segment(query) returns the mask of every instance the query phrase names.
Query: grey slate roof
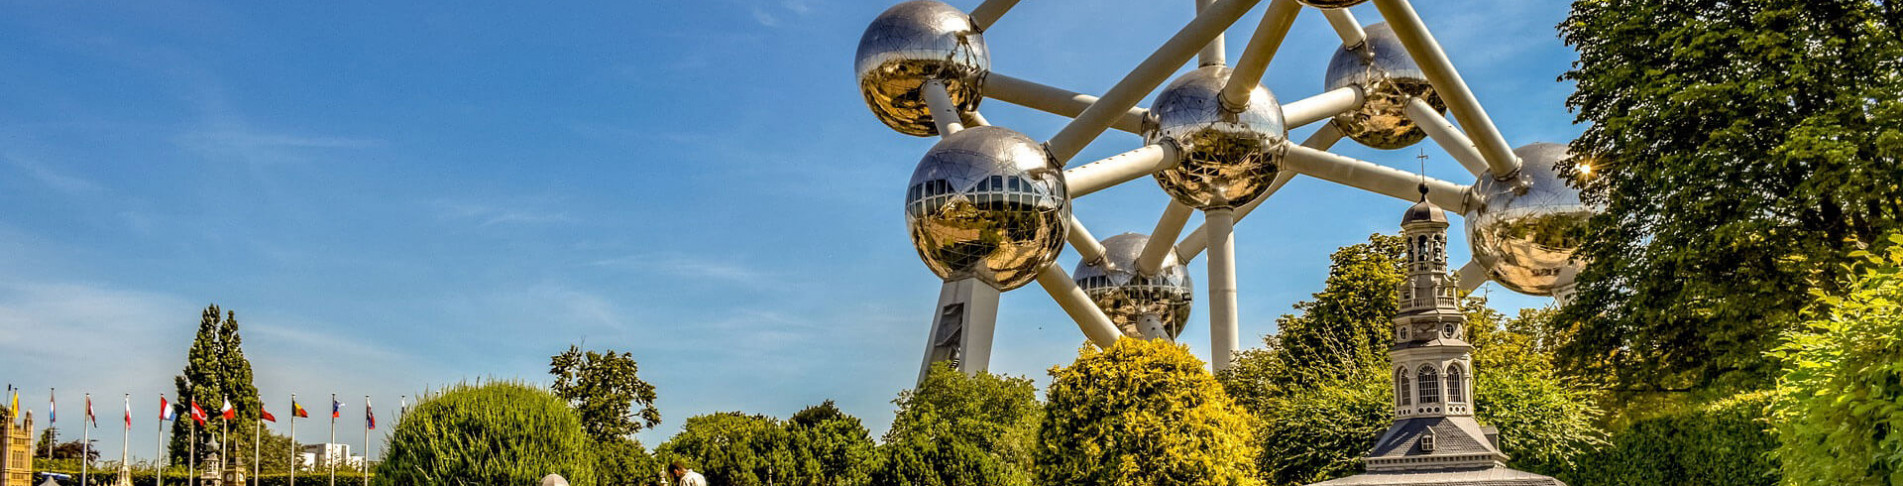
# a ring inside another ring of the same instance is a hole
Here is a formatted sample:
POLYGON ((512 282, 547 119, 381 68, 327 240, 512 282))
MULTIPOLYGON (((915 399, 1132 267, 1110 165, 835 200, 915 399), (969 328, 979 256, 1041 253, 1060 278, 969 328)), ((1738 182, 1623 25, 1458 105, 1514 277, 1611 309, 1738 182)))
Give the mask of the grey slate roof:
POLYGON ((1372 458, 1422 456, 1431 454, 1420 449, 1420 437, 1431 431, 1435 437, 1433 455, 1454 455, 1498 452, 1487 439, 1485 431, 1470 417, 1421 417, 1400 420, 1382 436, 1366 457, 1372 458))
POLYGON ((1496 466, 1495 467, 1436 471, 1430 472, 1390 472, 1368 473, 1317 483, 1310 486, 1372 486, 1381 485, 1396 486, 1400 485, 1435 486, 1566 486, 1563 482, 1547 476, 1496 466))

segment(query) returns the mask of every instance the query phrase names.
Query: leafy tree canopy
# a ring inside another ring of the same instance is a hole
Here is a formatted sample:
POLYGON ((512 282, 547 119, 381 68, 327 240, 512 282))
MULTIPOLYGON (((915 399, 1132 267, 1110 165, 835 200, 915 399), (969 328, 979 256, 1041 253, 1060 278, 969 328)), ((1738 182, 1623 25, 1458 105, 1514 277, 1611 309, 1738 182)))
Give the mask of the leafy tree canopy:
POLYGON ((899 408, 891 429, 886 433, 870 468, 872 485, 953 486, 971 484, 987 484, 1017 486, 1030 485, 1037 430, 1042 413, 1031 380, 1021 377, 1005 377, 981 372, 969 376, 943 363, 934 364, 918 388, 902 392, 894 402, 899 408))
POLYGON ((612 351, 584 351, 573 345, 567 351, 551 357, 550 372, 556 378, 551 388, 555 394, 573 405, 582 418, 586 430, 598 440, 607 441, 629 438, 640 430, 658 425, 662 419, 654 403, 658 396, 654 387, 638 376, 639 366, 630 353, 612 351))
POLYGON ((1588 376, 1611 375, 1627 389, 1764 388, 1775 378, 1777 365, 1763 355, 1797 322, 1812 287, 1838 294, 1847 249, 1875 242, 1903 221, 1903 59, 1898 1, 1868 0, 1575 0, 1572 13, 1559 28, 1581 57, 1563 78, 1578 84, 1567 104, 1588 127, 1571 149, 1580 156, 1560 167, 1587 200, 1605 207, 1579 256, 1592 262, 1579 277, 1578 294, 1561 319, 1578 324, 1578 335, 1560 350, 1563 364, 1588 376))
POLYGON ((233 311, 222 310, 216 305, 209 305, 203 312, 194 340, 188 351, 186 366, 180 375, 175 376, 176 401, 186 412, 194 401, 212 418, 206 426, 197 428, 189 413, 181 413, 174 423, 168 451, 174 463, 187 463, 189 452, 195 449, 200 455, 207 453, 212 436, 205 429, 230 429, 229 454, 233 457, 251 458, 253 454, 253 428, 258 426, 260 402, 257 390, 253 383, 252 368, 244 354, 238 321, 233 311), (227 399, 236 410, 236 418, 226 425, 217 412, 227 399))

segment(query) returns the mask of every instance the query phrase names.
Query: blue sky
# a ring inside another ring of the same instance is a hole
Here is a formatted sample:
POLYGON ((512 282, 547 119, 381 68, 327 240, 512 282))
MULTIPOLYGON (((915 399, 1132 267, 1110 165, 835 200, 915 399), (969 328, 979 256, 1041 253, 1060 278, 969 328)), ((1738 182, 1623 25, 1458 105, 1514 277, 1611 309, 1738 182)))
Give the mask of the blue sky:
MULTIPOLYGON (((21 401, 43 414, 48 386, 61 390, 63 437, 75 437, 82 392, 101 402, 100 448, 118 450, 120 396, 134 394, 134 458, 151 456, 157 393, 170 391, 204 304, 236 310, 265 403, 280 416, 291 393, 312 404, 336 392, 349 406, 338 440, 359 445, 362 396, 371 395, 388 424, 399 396, 479 376, 546 381, 547 358, 574 343, 633 352, 659 393, 664 425, 640 437, 656 446, 692 415, 730 409, 781 416, 829 398, 880 434, 891 420, 892 396, 912 384, 939 284, 908 244, 901 210, 904 182, 932 140, 892 133, 867 112, 851 78, 854 47, 866 23, 891 2, 815 0, 514 4, 402 5, 385 2, 0 2, 0 270, 0 379, 27 389, 21 401)), ((1562 104, 1571 87, 1555 80, 1576 56, 1555 37, 1567 3, 1555 0, 1419 1, 1420 12, 1511 143, 1566 142, 1580 131, 1562 104)), ((1238 227, 1243 334, 1252 346, 1293 303, 1320 289, 1329 253, 1375 232, 1393 232, 1406 202, 1300 177, 1238 227)), ((986 34, 996 72, 1090 94, 1104 91, 1192 16, 1192 2, 1025 0, 986 34)), ((1083 337, 1041 290, 1027 288, 1004 295, 992 370, 1045 380, 1045 369, 1072 359, 1083 337)), ((1310 9, 1299 20, 1263 82, 1286 102, 1319 93, 1326 61, 1338 44, 1321 15, 1310 9)), ((1099 237, 1150 230, 1167 199, 1154 184, 1141 180, 1076 201, 1076 215, 1099 237)), ((990 100, 981 109, 991 121, 1042 139, 1054 134, 1066 120, 990 100)), ((1343 142, 1335 151, 1412 171, 1418 150, 1374 151, 1343 142)), ((1081 163, 1137 147, 1138 137, 1111 131, 1077 157, 1081 163)), ((1447 155, 1427 144, 1432 176, 1471 181, 1447 155)), ((1200 301, 1183 340, 1207 356, 1206 310, 1200 301)), ((1232 59, 1259 18, 1260 6, 1229 32, 1232 59)), ((1497 308, 1547 305, 1489 285, 1497 308)), ((297 438, 320 443, 324 427, 306 421, 297 438)), ((1371 5, 1353 9, 1366 24, 1380 20, 1371 5)), ((1465 262, 1465 241, 1456 230, 1454 261, 1465 262)))

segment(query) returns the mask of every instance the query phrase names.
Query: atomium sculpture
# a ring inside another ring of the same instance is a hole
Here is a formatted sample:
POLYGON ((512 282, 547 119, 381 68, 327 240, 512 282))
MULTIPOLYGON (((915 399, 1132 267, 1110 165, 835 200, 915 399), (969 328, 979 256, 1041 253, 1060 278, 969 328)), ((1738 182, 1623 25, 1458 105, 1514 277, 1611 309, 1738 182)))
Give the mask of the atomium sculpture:
POLYGON ((1585 220, 1596 212, 1557 176, 1556 164, 1569 163, 1563 144, 1533 144, 1512 150, 1407 0, 1268 0, 1265 13, 1233 67, 1226 62, 1222 33, 1262 0, 1196 0, 1197 16, 1101 96, 1089 96, 991 72, 984 32, 1019 0, 984 0, 968 13, 936 0, 912 0, 889 8, 872 21, 858 46, 855 69, 863 97, 876 118, 901 134, 942 137, 920 161, 905 194, 905 216, 912 242, 929 269, 944 281, 923 364, 949 359, 968 373, 987 369, 1000 293, 1037 282, 1097 345, 1108 346, 1123 337, 1173 339, 1185 329, 1195 292, 1185 265, 1207 252, 1212 368, 1226 369, 1239 340, 1233 226, 1298 174, 1411 201, 1423 198, 1464 216, 1474 259, 1457 273, 1467 291, 1490 279, 1523 294, 1565 296, 1582 264, 1573 254, 1582 243, 1585 220), (1284 104, 1259 82, 1297 17, 1311 7, 1323 15, 1341 41, 1316 95, 1284 104), (1099 242, 1071 215, 1075 199, 1150 175, 1171 199, 1150 235, 1126 233, 1099 242), (1343 137, 1375 149, 1398 150, 1430 138, 1477 178, 1473 185, 1461 185, 1327 152, 1343 137), (991 126, 978 110, 984 97, 1073 118, 1043 144, 1010 129, 991 126), (1135 133, 1146 145, 1100 161, 1069 165, 1081 149, 1110 128, 1135 133), (1371 2, 1387 22, 1364 27, 1347 8, 1371 2), (1082 257, 1072 277, 1053 263, 1067 246, 1082 257), (1289 129, 1316 123, 1324 125, 1301 144, 1288 140, 1289 129), (1191 215, 1203 212, 1204 226, 1184 234, 1191 215), (1172 81, 1168 78, 1194 59, 1198 64, 1172 81), (1163 86, 1148 109, 1136 105, 1163 86))

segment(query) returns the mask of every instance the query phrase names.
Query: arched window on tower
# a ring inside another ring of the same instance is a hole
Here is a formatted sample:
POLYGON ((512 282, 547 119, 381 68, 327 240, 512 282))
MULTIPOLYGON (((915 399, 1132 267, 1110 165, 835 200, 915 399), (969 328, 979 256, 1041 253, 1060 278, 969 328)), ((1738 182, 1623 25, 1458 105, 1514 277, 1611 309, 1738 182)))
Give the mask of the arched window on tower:
POLYGON ((1419 397, 1418 402, 1422 404, 1440 403, 1439 382, 1439 377, 1432 365, 1423 365, 1419 370, 1417 376, 1417 385, 1419 392, 1419 397))
POLYGON ((1451 364, 1448 369, 1446 375, 1446 384, 1448 392, 1448 401, 1451 403, 1466 403, 1464 388, 1464 374, 1459 364, 1451 364))
POLYGON ((1401 406, 1406 406, 1411 404, 1411 396, 1408 376, 1405 368, 1396 369, 1395 381, 1397 389, 1397 403, 1401 406))

